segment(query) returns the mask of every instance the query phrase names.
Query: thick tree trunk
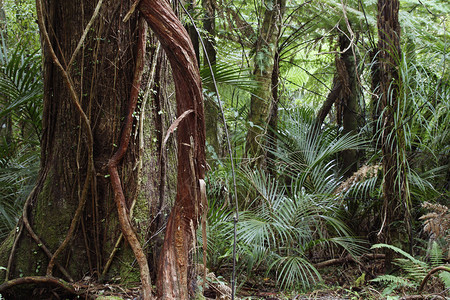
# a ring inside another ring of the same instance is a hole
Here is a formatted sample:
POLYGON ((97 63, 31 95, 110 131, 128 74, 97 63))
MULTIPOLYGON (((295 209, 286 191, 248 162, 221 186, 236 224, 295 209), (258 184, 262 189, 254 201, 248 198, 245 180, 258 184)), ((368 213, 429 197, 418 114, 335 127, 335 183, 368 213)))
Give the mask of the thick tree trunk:
MULTIPOLYGON (((114 256, 109 255, 119 245, 116 241, 120 232, 116 207, 109 177, 113 178, 115 196, 122 211, 121 222, 129 230, 123 231, 128 240, 132 241, 133 228, 126 224, 129 220, 128 212, 137 194, 138 158, 144 143, 129 143, 127 152, 122 146, 128 144, 130 124, 121 129, 123 117, 131 121, 130 93, 137 93, 134 51, 138 33, 136 14, 127 23, 122 20, 131 7, 122 3, 105 0, 90 29, 86 29, 84 43, 77 43, 96 8, 90 1, 76 0, 62 6, 52 0, 47 0, 40 9, 45 18, 45 25, 40 21, 40 27, 51 28, 49 37, 44 35, 44 65, 45 99, 41 170, 37 184, 27 203, 24 219, 27 230, 17 239, 15 257, 9 276, 44 274, 48 260, 64 240, 71 241, 55 260, 55 276, 62 274, 67 280, 80 279, 87 274, 101 274, 114 256), (73 233, 67 238, 69 227, 73 229, 73 233)), ((173 125, 178 127, 177 134, 178 161, 177 192, 175 206, 169 218, 160 262, 158 286, 161 298, 174 299, 188 299, 194 287, 195 277, 191 277, 191 250, 194 244, 198 217, 207 204, 200 202, 204 195, 205 156, 204 151, 205 134, 201 83, 195 54, 188 35, 166 1, 141 1, 139 8, 159 38, 173 68, 177 100, 177 115, 181 117, 173 125)), ((139 218, 146 221, 151 204, 135 204, 142 209, 139 218)), ((129 257, 131 252, 124 247, 116 256, 129 257)), ((155 172, 155 177, 167 177, 165 168, 155 172)), ((160 153, 166 153, 167 138, 159 146, 160 153)), ((165 184, 160 191, 160 204, 164 200, 165 184)), ((120 265, 131 269, 124 258, 120 265)), ((166 155, 152 161, 165 162, 166 155)), ((144 299, 152 297, 146 288, 144 299)), ((110 275, 120 276, 111 269, 110 275)), ((47 274, 52 274, 52 268, 48 268, 47 274)), ((169 133, 175 131, 172 125, 169 133)))
POLYGON ((206 204, 200 205, 202 197, 200 188, 203 184, 206 164, 204 148, 205 144, 205 134, 202 91, 200 77, 194 50, 188 34, 172 10, 168 2, 162 1, 141 0, 139 7, 140 10, 159 39, 168 56, 173 72, 176 91, 178 120, 181 121, 177 124, 178 152, 178 163, 177 192, 176 201, 168 220, 163 248, 161 253, 157 284, 158 288, 158 296, 162 299, 187 299, 193 295, 195 286, 195 275, 192 276, 192 250, 194 246, 198 219, 202 210, 206 208, 206 204))
POLYGON ((255 47, 255 52, 254 69, 253 73, 255 81, 258 83, 258 87, 254 91, 251 98, 250 111, 248 118, 250 125, 247 133, 246 142, 246 154, 248 158, 256 159, 256 163, 261 163, 262 153, 259 143, 265 139, 260 137, 265 134, 269 115, 269 111, 272 101, 272 75, 274 67, 274 63, 275 51, 278 43, 278 39, 281 28, 281 21, 285 8, 286 0, 278 0, 270 5, 268 4, 266 8, 262 24, 258 34, 258 38, 255 47))
MULTIPOLYGON (((61 5, 58 1, 48 0, 43 3, 43 15, 52 46, 62 67, 58 67, 51 55, 48 43, 43 42, 44 60, 44 104, 41 171, 35 188, 29 199, 25 210, 30 229, 25 226, 18 238, 8 278, 31 275, 45 275, 49 258, 59 248, 66 237, 70 226, 74 224, 74 230, 68 244, 55 259, 56 265, 50 272, 67 280, 78 280, 86 276, 101 276, 105 279, 118 277, 132 281, 139 281, 139 274, 133 264, 134 256, 129 245, 119 239, 121 235, 110 175, 107 164, 118 148, 125 116, 129 113, 129 100, 132 89, 137 90, 133 85, 136 63, 136 44, 138 39, 137 14, 132 15, 128 22, 123 22, 123 18, 130 9, 129 4, 108 0, 104 0, 77 54, 73 55, 79 41, 96 8, 97 1, 75 0, 61 5), (78 211, 82 211, 77 223, 72 222, 78 211), (65 79, 61 68, 68 74, 65 79)), ((159 151, 155 150, 164 138, 155 139, 172 120, 169 105, 162 102, 169 97, 161 97, 157 100, 160 110, 151 110, 148 119, 141 112, 139 120, 132 118, 132 137, 124 157, 118 163, 117 168, 127 211, 136 206, 135 223, 139 240, 147 241, 148 228, 153 220, 149 218, 151 208, 155 207, 154 216, 160 215, 157 204, 148 201, 159 199, 147 195, 165 195, 165 199, 170 202, 170 193, 175 187, 169 178, 175 178, 169 166, 174 164, 173 150, 159 151), (144 127, 151 137, 144 140, 139 127, 144 127), (144 155, 147 163, 139 165, 140 155, 144 155), (148 179, 139 184, 138 177, 142 174, 148 179), (164 152, 164 160, 159 156, 164 152)), ((8 251, 0 254, 1 264, 6 266, 11 245, 6 243, 0 249, 8 251)), ((162 79, 158 86, 164 88, 164 83, 162 79)), ((144 82, 150 80, 144 75, 144 82)), ((165 68, 163 63, 158 69, 165 68)))
MULTIPOLYGON (((41 171, 37 185, 31 196, 28 208, 30 225, 51 253, 55 252, 65 238, 80 201, 86 201, 83 214, 71 239, 70 246, 62 252, 56 261, 65 266, 72 278, 79 279, 86 274, 101 273, 106 258, 120 232, 117 221, 116 212, 106 164, 114 152, 121 128, 121 118, 126 112, 134 70, 134 60, 133 46, 136 42, 137 19, 133 18, 128 26, 124 26, 119 16, 126 12, 127 7, 119 7, 111 1, 105 3, 100 12, 102 16, 95 21, 82 47, 74 59, 69 71, 68 64, 86 25, 94 13, 95 3, 82 0, 72 1, 62 6, 56 1, 49 0, 43 3, 43 11, 53 49, 70 77, 81 107, 89 123, 89 130, 74 102, 66 81, 50 54, 49 46, 44 42, 44 104, 41 171), (93 169, 89 170, 89 160, 94 162, 93 169), (92 131, 92 141, 87 137, 92 131)), ((20 272, 31 275, 45 271, 48 260, 39 249, 39 245, 25 234, 19 244, 11 275, 18 276, 20 272)), ((135 147, 131 147, 122 164, 122 185, 127 186, 125 196, 131 206, 136 186, 136 174, 131 170, 137 159, 135 147)))
MULTIPOLYGON (((399 167, 397 163, 399 161, 398 150, 402 147, 397 138, 398 134, 395 128, 394 115, 397 109, 399 98, 399 92, 400 80, 398 70, 401 55, 400 44, 400 26, 398 18, 399 8, 399 0, 378 0, 378 30, 379 40, 378 44, 379 50, 379 61, 381 102, 382 122, 382 133, 381 142, 383 171, 384 175, 383 190, 384 202, 383 206, 384 220, 383 236, 382 241, 387 244, 391 244, 393 231, 392 222, 396 219, 398 220, 402 213, 399 209, 404 205, 404 192, 405 175, 399 167)), ((391 269, 392 251, 386 252, 386 268, 391 269)))

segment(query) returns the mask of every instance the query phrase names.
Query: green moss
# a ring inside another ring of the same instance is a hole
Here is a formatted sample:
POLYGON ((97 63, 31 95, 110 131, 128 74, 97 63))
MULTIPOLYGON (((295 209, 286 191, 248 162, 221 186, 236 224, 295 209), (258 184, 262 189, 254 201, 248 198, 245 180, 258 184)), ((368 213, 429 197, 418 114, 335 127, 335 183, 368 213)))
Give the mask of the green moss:
POLYGON ((58 247, 64 238, 66 233, 67 233, 70 222, 71 215, 72 209, 68 207, 66 199, 54 199, 54 193, 53 189, 55 186, 55 180, 52 172, 49 172, 36 201, 36 209, 34 213, 35 218, 34 225, 35 232, 37 234, 45 239, 46 245, 49 249, 54 249, 58 247), (61 211, 69 212, 63 214, 61 211))
POLYGON ((116 254, 113 264, 111 265, 108 277, 114 280, 120 281, 124 285, 130 284, 134 284, 140 282, 140 277, 139 268, 135 260, 134 254, 129 246, 122 244, 121 248, 116 254))
POLYGON ((4 279, 6 274, 6 269, 2 269, 7 267, 9 256, 11 251, 15 236, 15 232, 11 231, 7 238, 0 244, 0 282, 3 282, 4 279))

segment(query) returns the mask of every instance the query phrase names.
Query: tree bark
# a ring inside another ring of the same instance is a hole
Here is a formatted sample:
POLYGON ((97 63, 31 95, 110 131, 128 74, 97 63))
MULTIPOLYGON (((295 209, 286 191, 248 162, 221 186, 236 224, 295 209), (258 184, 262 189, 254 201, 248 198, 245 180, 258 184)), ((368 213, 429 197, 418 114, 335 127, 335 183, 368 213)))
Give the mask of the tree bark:
MULTIPOLYGON (((127 7, 119 7, 111 2, 106 2, 101 10, 102 18, 97 18, 92 27, 92 33, 87 35, 84 45, 75 57, 71 66, 67 66, 82 35, 84 29, 94 12, 96 3, 81 0, 73 1, 61 7, 57 1, 49 0, 43 3, 43 11, 50 38, 55 53, 70 77, 81 108, 89 122, 87 128, 72 100, 72 95, 65 79, 51 56, 49 46, 43 42, 44 56, 44 104, 41 170, 36 188, 31 197, 29 212, 31 226, 47 247, 54 253, 66 236, 73 217, 83 197, 87 199, 80 222, 73 234, 69 248, 63 251, 57 261, 68 266, 68 270, 74 279, 79 279, 87 273, 101 272, 105 259, 119 233, 117 219, 110 218, 116 215, 106 164, 114 151, 121 128, 121 116, 125 114, 130 93, 134 70, 133 46, 137 39, 136 33, 137 19, 133 18, 127 27, 122 25, 119 15, 126 12, 127 7), (91 171, 88 166, 90 159, 95 163, 91 171), (92 132, 92 142, 88 138, 88 129, 92 132), (120 27, 122 32, 116 33, 120 27)), ((36 269, 45 269, 48 258, 40 254, 32 254, 40 246, 23 235, 18 247, 17 258, 12 274, 18 277, 19 269, 25 274, 35 274, 36 269)), ((137 159, 135 147, 131 147, 122 164, 123 184, 128 187, 125 193, 129 206, 136 186, 136 176, 131 167, 137 159)))
POLYGON ((380 73, 379 59, 378 52, 378 48, 374 48, 369 52, 369 56, 371 60, 371 66, 370 70, 371 78, 371 92, 372 92, 370 109, 371 119, 373 126, 372 131, 374 136, 378 136, 380 132, 380 125, 378 121, 381 114, 381 104, 379 100, 380 88, 380 80, 381 82, 380 73))
MULTIPOLYGON (((205 11, 203 22, 203 26, 208 35, 204 42, 205 43, 206 53, 205 53, 209 58, 210 63, 214 65, 216 62, 216 52, 215 43, 216 31, 216 27, 215 23, 216 19, 215 17, 216 11, 215 1, 211 0, 202 0, 202 5, 205 11)), ((204 65, 207 66, 206 60, 204 60, 204 65)))
POLYGON ((320 129, 326 117, 335 103, 339 97, 341 93, 342 85, 338 78, 337 74, 333 80, 333 85, 331 90, 321 108, 317 114, 316 121, 316 129, 320 129))
POLYGON ((177 131, 178 145, 178 169, 176 201, 168 220, 163 248, 161 253, 157 284, 159 299, 187 299, 193 295, 195 286, 195 276, 192 276, 192 262, 191 251, 194 247, 197 224, 201 211, 206 208, 201 206, 200 181, 203 181, 206 167, 204 147, 205 143, 205 131, 201 82, 194 49, 187 32, 172 10, 168 2, 162 1, 141 0, 139 8, 155 33, 158 37, 168 57, 172 67, 175 85, 177 102, 177 114, 186 116, 180 120, 177 131))

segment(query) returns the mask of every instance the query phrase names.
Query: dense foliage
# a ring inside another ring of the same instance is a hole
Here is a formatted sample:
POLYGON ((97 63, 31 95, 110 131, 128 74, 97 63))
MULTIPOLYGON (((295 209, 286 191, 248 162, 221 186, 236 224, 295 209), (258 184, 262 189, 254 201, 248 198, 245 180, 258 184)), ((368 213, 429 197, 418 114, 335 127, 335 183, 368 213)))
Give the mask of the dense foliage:
MULTIPOLYGON (((336 0, 296 1, 203 1, 205 5, 190 10, 203 39, 213 44, 217 58, 212 77, 204 52, 199 50, 205 99, 223 113, 226 124, 215 124, 215 137, 208 136, 208 162, 211 168, 208 174, 208 269, 228 276, 234 259, 237 259, 238 281, 243 286, 253 275, 274 278, 279 288, 300 289, 311 287, 322 279, 316 263, 347 252, 354 258, 369 251, 368 244, 378 243, 383 226, 383 182, 381 142, 383 114, 378 101, 380 92, 376 74, 378 64, 377 35, 377 1, 336 0), (264 99, 270 108, 264 124, 256 124, 251 118, 251 103, 263 87, 257 73, 277 69, 271 74, 270 99, 264 99), (260 37, 266 34, 270 13, 279 13, 271 25, 279 30, 274 43, 261 46, 260 37), (246 137, 257 126, 258 157, 250 157, 246 137), (201 28, 206 23, 205 14, 208 6, 214 6, 215 15, 207 17, 215 23, 214 33, 201 28), (329 107, 325 105, 337 89, 339 94, 329 107), (354 158, 350 166, 345 160, 350 150, 354 158), (233 193, 233 176, 237 177, 237 194, 233 193), (214 88, 214 82, 218 85, 220 100, 214 88), (322 111, 326 117, 319 122, 319 115, 322 111), (233 242, 238 249, 233 256, 233 242), (231 141, 232 150, 228 148, 227 139, 231 141), (234 156, 231 162, 228 149, 234 156), (238 239, 234 243, 234 230, 238 239)), ((444 228, 437 234, 432 230, 422 230, 424 224, 435 224, 419 218, 427 212, 422 205, 426 202, 448 208, 450 196, 450 96, 449 47, 450 7, 445 0, 426 1, 400 0, 401 45, 402 55, 395 58, 400 80, 398 86, 399 101, 392 109, 394 121, 390 147, 399 156, 395 166, 407 180, 401 191, 406 194, 401 216, 395 219, 394 245, 376 245, 377 249, 389 248, 402 256, 394 262, 404 271, 405 277, 379 277, 376 282, 387 283, 386 294, 405 287, 416 289, 431 268, 441 265, 450 258, 449 213, 442 213, 444 228)), ((3 1, 2 38, 0 55, 0 241, 16 226, 23 204, 33 185, 38 171, 42 112, 42 86, 38 36, 32 1, 3 1)), ((444 271, 440 281, 449 286, 449 272, 444 271)))

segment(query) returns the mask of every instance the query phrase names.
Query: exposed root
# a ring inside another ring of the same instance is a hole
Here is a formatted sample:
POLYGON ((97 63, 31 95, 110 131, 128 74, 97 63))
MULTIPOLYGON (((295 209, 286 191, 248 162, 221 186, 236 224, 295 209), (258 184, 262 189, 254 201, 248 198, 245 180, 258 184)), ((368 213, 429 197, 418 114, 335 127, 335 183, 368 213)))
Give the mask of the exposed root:
MULTIPOLYGON (((53 256, 53 255, 50 251, 45 245, 39 237, 33 230, 28 220, 28 207, 30 203, 33 193, 34 195, 34 189, 33 191, 28 198, 24 206, 22 219, 25 226, 25 227, 30 235, 36 243, 44 252, 50 260, 53 256)), ((58 263, 56 263, 56 265, 61 272, 69 281, 73 282, 72 278, 65 268, 58 263)))
POLYGON ((450 266, 439 266, 430 270, 423 280, 419 288, 419 292, 420 294, 423 290, 425 286, 425 285, 430 277, 435 273, 439 271, 445 271, 450 272, 450 266))
POLYGON ((5 277, 5 281, 7 281, 9 280, 9 276, 13 261, 16 248, 21 235, 23 231, 24 224, 22 218, 19 220, 20 226, 19 224, 19 229, 15 237, 10 253, 7 265, 5 277))

